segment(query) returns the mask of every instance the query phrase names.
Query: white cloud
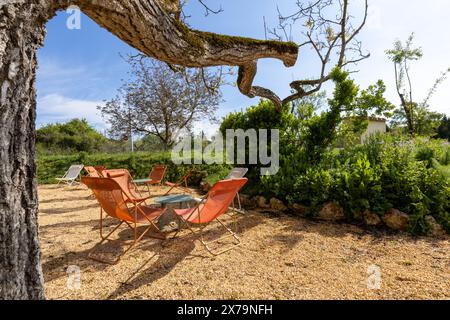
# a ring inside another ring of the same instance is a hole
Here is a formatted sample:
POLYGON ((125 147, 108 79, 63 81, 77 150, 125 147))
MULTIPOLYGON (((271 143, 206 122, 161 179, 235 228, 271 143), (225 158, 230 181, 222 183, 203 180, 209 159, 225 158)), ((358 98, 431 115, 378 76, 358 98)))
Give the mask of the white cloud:
POLYGON ((85 118, 92 125, 100 130, 106 128, 106 125, 96 107, 103 104, 103 102, 72 99, 58 94, 50 94, 38 99, 37 106, 37 123, 38 127, 51 123, 62 122, 66 122, 75 118, 85 118))
POLYGON ((217 134, 219 130, 220 125, 215 123, 211 123, 207 120, 203 120, 205 121, 198 121, 193 124, 193 130, 194 134, 199 134, 203 132, 206 137, 210 138, 217 134))

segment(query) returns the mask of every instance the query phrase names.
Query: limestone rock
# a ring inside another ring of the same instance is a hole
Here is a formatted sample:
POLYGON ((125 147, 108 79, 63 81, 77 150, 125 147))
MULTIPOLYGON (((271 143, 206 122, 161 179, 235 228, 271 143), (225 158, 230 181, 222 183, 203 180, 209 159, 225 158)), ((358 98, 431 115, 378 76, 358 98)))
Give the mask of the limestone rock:
POLYGON ((364 220, 367 225, 372 226, 376 226, 382 223, 382 221, 378 214, 365 210, 362 214, 364 220))
POLYGON ((257 196, 259 197, 256 197, 257 206, 260 208, 266 209, 270 207, 270 205, 268 203, 266 198, 262 196, 257 196))
POLYGON ((338 203, 334 202, 329 202, 324 205, 320 211, 318 215, 318 218, 326 221, 334 221, 343 220, 345 217, 344 210, 338 203))
POLYGON ((255 198, 251 198, 250 196, 244 194, 240 194, 239 199, 240 197, 241 206, 244 208, 248 209, 252 209, 256 207, 256 202, 255 198))
POLYGON ((270 201, 270 207, 272 210, 279 211, 286 211, 287 209, 286 205, 280 200, 275 198, 271 198, 270 201))
POLYGON ((395 230, 399 230, 406 231, 408 228, 410 218, 407 214, 396 209, 391 209, 384 215, 383 219, 384 223, 390 228, 395 230))
POLYGON ((430 215, 429 215, 425 217, 426 222, 431 226, 431 235, 435 237, 441 237, 446 235, 446 233, 442 226, 435 220, 435 218, 430 215))
POLYGON ((293 214, 300 216, 305 216, 307 213, 308 209, 307 207, 300 204, 295 203, 289 207, 293 214))

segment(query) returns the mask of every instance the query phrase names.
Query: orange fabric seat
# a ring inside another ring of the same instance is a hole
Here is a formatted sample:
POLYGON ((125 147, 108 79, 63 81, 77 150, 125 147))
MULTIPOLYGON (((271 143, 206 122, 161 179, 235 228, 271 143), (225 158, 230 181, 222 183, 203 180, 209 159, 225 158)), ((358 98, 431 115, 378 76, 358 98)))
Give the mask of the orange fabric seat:
MULTIPOLYGON (((174 210, 178 217, 183 220, 183 225, 188 226, 192 233, 197 234, 188 224, 203 225, 200 229, 201 242, 210 253, 214 255, 217 255, 232 249, 230 248, 217 253, 210 249, 207 243, 203 239, 202 230, 211 222, 216 221, 220 223, 237 242, 236 245, 240 243, 238 236, 219 219, 223 214, 228 212, 229 208, 240 189, 248 182, 248 178, 237 179, 223 180, 216 183, 211 189, 205 198, 194 208, 174 210)), ((179 231, 174 236, 175 238, 179 231)), ((219 239, 214 241, 215 242, 221 239, 219 239)))
POLYGON ((85 166, 84 168, 87 173, 89 177, 100 177, 100 175, 96 169, 94 167, 90 166, 85 166))
POLYGON ((149 176, 150 181, 146 182, 148 184, 152 185, 161 184, 161 183, 165 176, 167 168, 167 166, 163 165, 158 165, 154 167, 150 173, 149 176))
MULTIPOLYGON (((146 206, 145 207, 144 205, 140 207, 142 214, 137 216, 136 222, 139 224, 148 224, 148 220, 154 220, 160 217, 163 211, 163 210, 146 206)), ((134 222, 134 219, 133 219, 128 222, 134 222)))
POLYGON ((100 205, 100 235, 102 240, 90 251, 88 256, 93 259, 101 262, 113 264, 117 263, 123 255, 127 253, 132 248, 152 229, 159 230, 155 223, 165 210, 152 208, 142 205, 145 199, 134 199, 128 198, 127 193, 118 182, 111 178, 103 178, 83 177, 81 182, 91 189, 100 205), (133 230, 134 236, 134 241, 118 258, 113 261, 104 260, 94 256, 93 253, 96 248, 109 239, 112 234, 125 223, 129 228, 133 230), (107 215, 120 221, 120 222, 107 236, 103 236, 103 213, 104 211, 107 215), (148 226, 139 236, 137 230, 138 225, 144 224, 148 226))
POLYGON ((133 182, 131 175, 127 169, 112 169, 108 170, 105 170, 104 173, 106 177, 115 180, 120 186, 124 192, 128 199, 133 200, 139 202, 147 200, 150 197, 144 197, 139 191, 137 187, 133 182))

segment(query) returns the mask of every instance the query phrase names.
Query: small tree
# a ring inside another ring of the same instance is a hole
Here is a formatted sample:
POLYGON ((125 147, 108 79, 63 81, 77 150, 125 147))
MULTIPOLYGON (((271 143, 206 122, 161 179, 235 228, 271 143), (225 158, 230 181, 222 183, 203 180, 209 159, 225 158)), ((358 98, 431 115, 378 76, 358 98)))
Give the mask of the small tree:
POLYGON ((394 115, 394 125, 406 123, 410 135, 413 136, 416 134, 429 134, 436 129, 442 116, 437 113, 429 111, 429 101, 436 91, 439 85, 445 80, 450 69, 443 72, 430 89, 426 98, 420 103, 413 99, 413 83, 410 70, 410 65, 412 61, 420 60, 423 56, 422 48, 413 48, 414 34, 413 32, 404 44, 398 39, 394 44, 394 48, 385 52, 394 64, 394 68, 396 85, 396 89, 400 99, 401 105, 401 109, 397 110, 394 115))
POLYGON ((437 134, 436 136, 437 138, 446 139, 450 142, 450 119, 446 116, 444 116, 444 117, 442 120, 440 125, 437 130, 437 134))
POLYGON ((161 62, 139 55, 133 57, 129 57, 128 61, 131 67, 131 78, 123 84, 115 98, 98 107, 104 117, 111 126, 110 132, 111 136, 116 137, 136 133, 144 136, 149 135, 157 137, 166 149, 170 148, 176 140, 176 133, 183 129, 190 130, 193 123, 204 118, 212 122, 216 121, 215 113, 222 96, 220 89, 222 82, 222 75, 221 71, 214 72, 206 69, 199 69, 177 68, 161 62))
POLYGON ((296 1, 296 8, 288 14, 283 14, 278 10, 279 23, 277 27, 265 30, 277 40, 294 40, 299 32, 300 36, 298 44, 301 49, 310 49, 316 57, 319 65, 317 74, 310 78, 295 80, 290 85, 292 90, 290 95, 281 100, 277 95, 265 96, 272 100, 275 104, 280 103, 284 105, 297 100, 302 99, 320 91, 325 83, 333 80, 332 73, 335 68, 345 70, 370 57, 370 53, 364 50, 359 36, 367 22, 368 12, 368 0, 361 1, 363 8, 360 19, 356 18, 356 4, 349 0, 315 0, 313 1, 296 1))

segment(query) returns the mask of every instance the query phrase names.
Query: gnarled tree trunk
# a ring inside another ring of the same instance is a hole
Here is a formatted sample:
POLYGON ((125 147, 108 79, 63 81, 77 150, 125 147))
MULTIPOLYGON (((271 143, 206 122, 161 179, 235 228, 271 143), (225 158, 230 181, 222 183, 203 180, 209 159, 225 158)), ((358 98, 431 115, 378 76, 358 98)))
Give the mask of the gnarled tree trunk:
POLYGON ((219 35, 191 30, 177 19, 177 6, 174 0, 0 0, 0 299, 44 299, 43 279, 40 262, 37 215, 38 211, 35 153, 35 131, 36 105, 35 88, 36 50, 42 45, 45 32, 45 23, 59 10, 71 5, 77 5, 97 23, 145 54, 171 64, 193 67, 227 65, 240 67, 238 83, 241 92, 250 96, 259 95, 272 98, 270 90, 252 86, 256 70, 256 61, 261 58, 280 58, 288 67, 295 64, 299 47, 289 43, 256 40, 219 35))
POLYGON ((24 4, 0 7, 0 286, 0 299, 39 299, 44 297, 37 224, 38 202, 36 189, 35 138, 35 128, 36 108, 35 90, 36 50, 42 43, 44 36, 44 28, 38 19, 41 11, 37 7, 24 4))

